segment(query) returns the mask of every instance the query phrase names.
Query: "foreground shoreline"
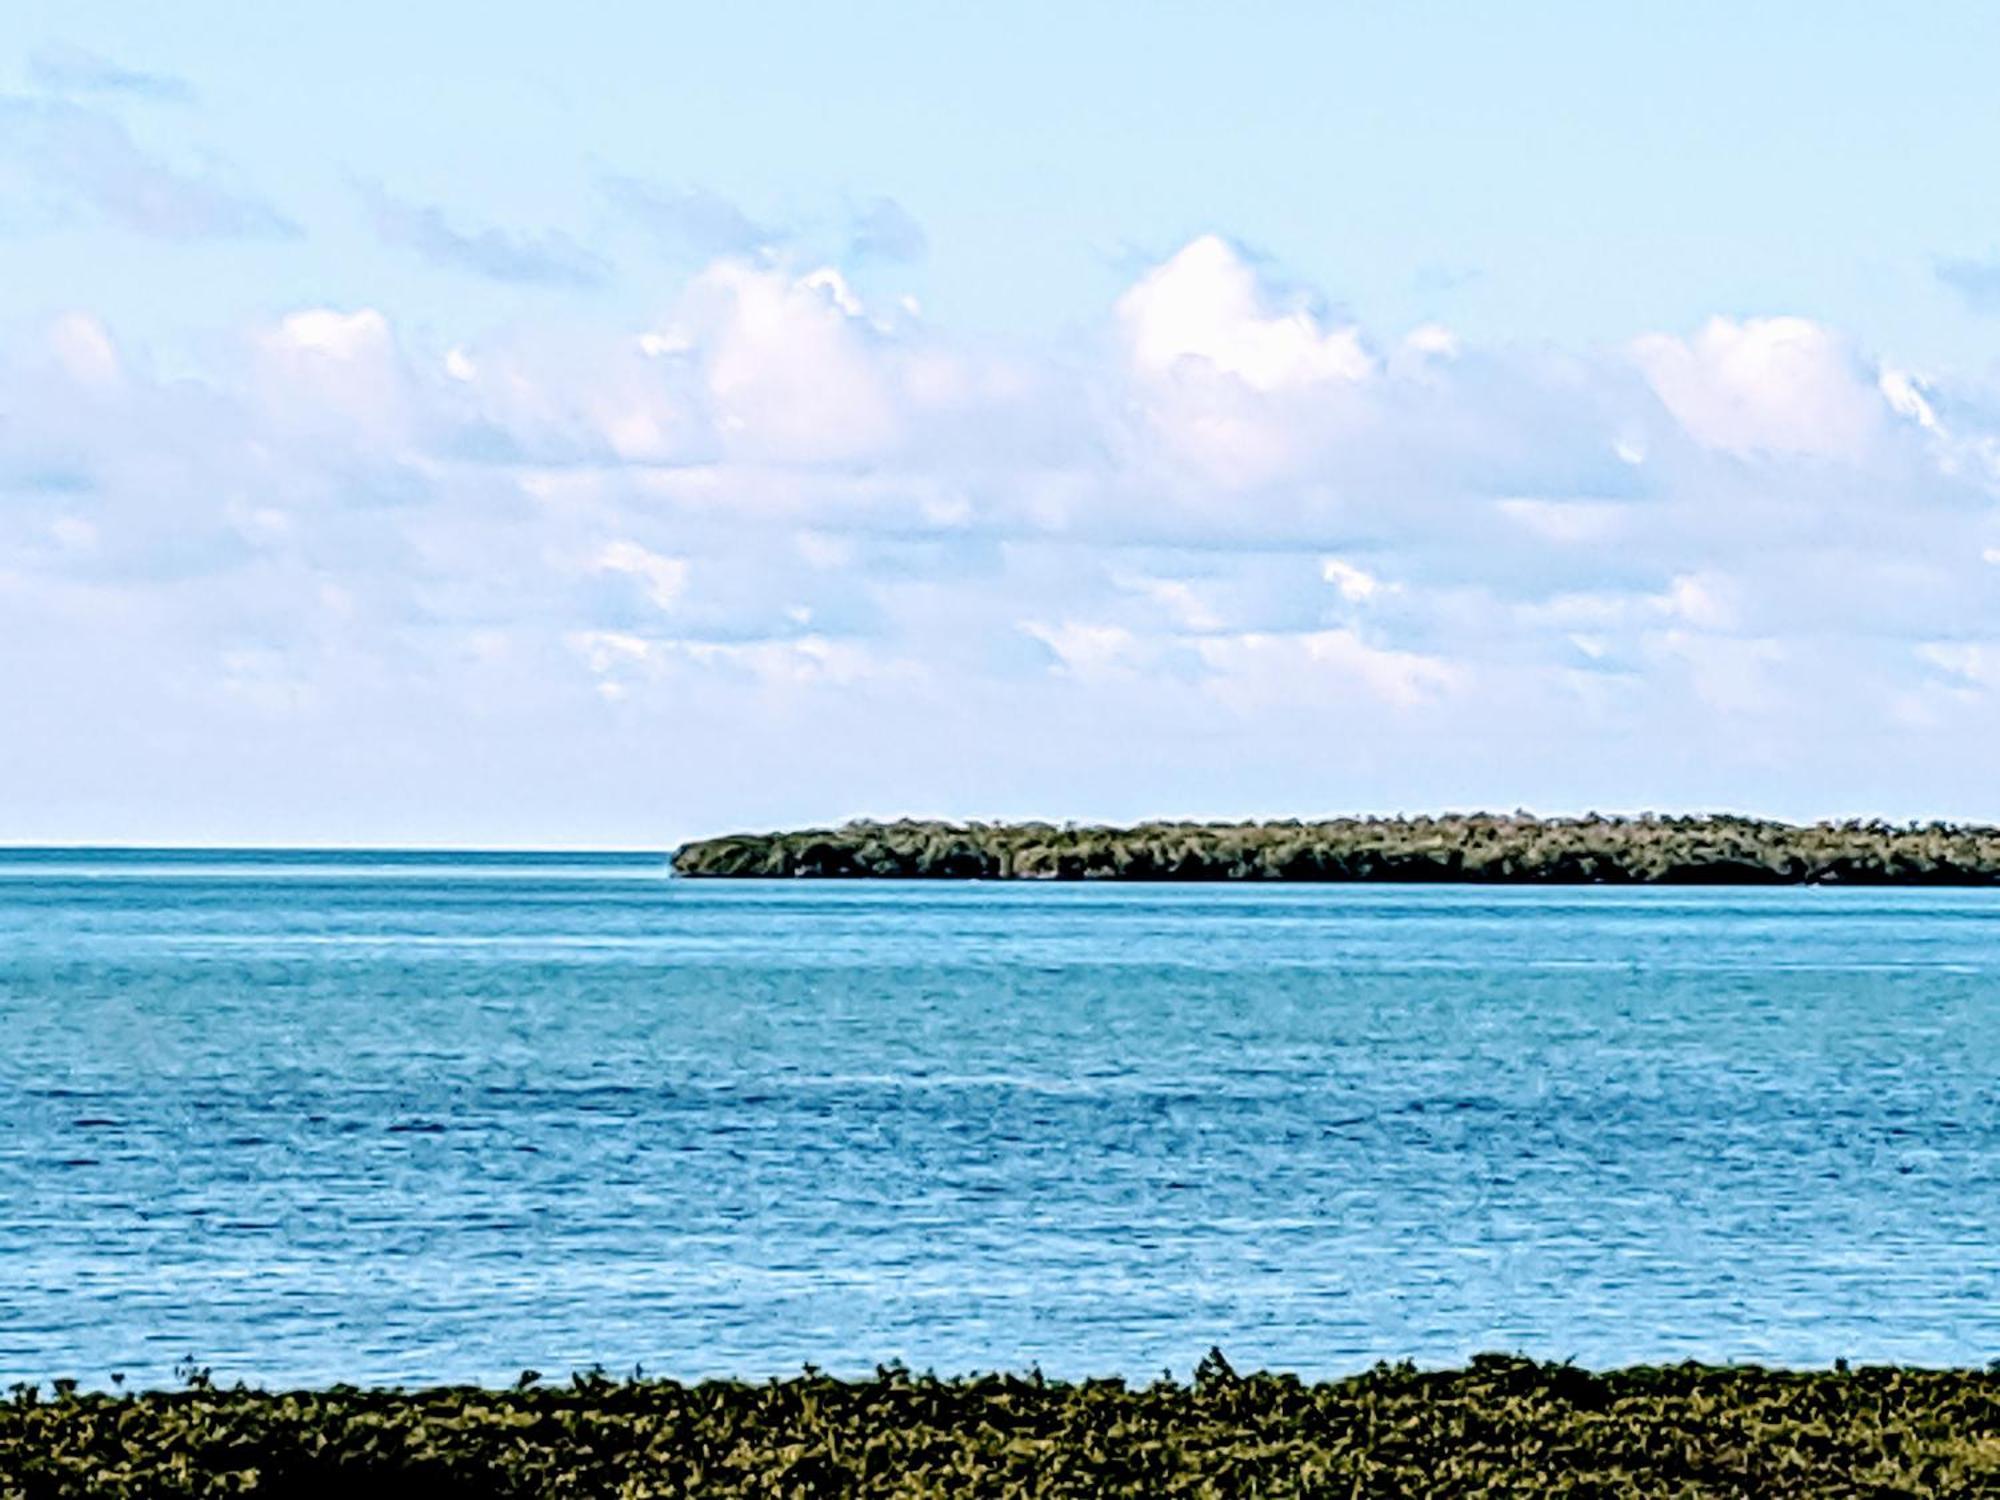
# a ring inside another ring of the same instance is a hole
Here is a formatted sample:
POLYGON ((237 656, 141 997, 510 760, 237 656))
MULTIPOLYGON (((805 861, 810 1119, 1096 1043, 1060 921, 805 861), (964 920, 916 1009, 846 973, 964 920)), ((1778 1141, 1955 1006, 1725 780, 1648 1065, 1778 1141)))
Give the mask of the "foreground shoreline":
POLYGON ((567 1385, 282 1392, 207 1387, 132 1395, 16 1392, 0 1409, 0 1496, 346 1493, 461 1495, 1302 1495, 1503 1494, 1872 1496, 1992 1493, 2000 1489, 2000 1372, 1881 1367, 1806 1372, 1684 1364, 1602 1372, 1490 1354, 1454 1371, 1383 1365, 1355 1377, 1310 1384, 1288 1375, 1238 1375, 1212 1352, 1190 1383, 1057 1382, 1008 1375, 946 1380, 885 1369, 871 1380, 841 1381, 813 1373, 763 1384, 574 1378, 567 1385))
POLYGON ((1391 882, 1496 884, 1981 886, 2000 884, 2000 827, 1938 823, 1894 825, 1879 821, 1798 825, 1740 816, 1536 818, 1528 815, 1452 814, 1440 816, 1225 823, 1154 822, 1120 827, 1040 823, 853 822, 834 828, 726 835, 687 843, 672 855, 676 872, 694 878, 943 879, 1172 882, 1391 882))

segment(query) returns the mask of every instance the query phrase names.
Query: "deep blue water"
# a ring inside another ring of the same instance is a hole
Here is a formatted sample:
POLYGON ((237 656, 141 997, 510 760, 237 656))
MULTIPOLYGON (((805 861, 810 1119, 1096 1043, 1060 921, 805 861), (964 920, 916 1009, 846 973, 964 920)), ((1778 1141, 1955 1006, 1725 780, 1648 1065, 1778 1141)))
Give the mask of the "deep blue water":
POLYGON ((1981 1364, 2000 1355, 2000 892, 710 884, 666 879, 659 857, 0 853, 0 1377, 159 1384, 189 1354, 223 1380, 292 1383, 509 1380, 520 1368, 779 1375, 811 1362, 845 1374, 897 1357, 915 1367, 1183 1374, 1215 1343, 1237 1363, 1328 1374, 1402 1356, 1436 1364, 1499 1348, 1599 1365, 1690 1357, 1823 1364, 1835 1358, 1981 1364))

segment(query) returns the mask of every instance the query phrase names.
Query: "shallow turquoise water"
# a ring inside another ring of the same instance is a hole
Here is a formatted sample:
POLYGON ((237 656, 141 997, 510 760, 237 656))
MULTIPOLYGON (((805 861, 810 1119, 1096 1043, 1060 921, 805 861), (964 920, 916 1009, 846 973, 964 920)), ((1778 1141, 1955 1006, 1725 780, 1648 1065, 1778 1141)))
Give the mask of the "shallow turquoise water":
POLYGON ((1595 1365, 1676 1358, 1981 1363, 2000 1355, 2000 892, 713 884, 668 880, 658 857, 0 853, 0 1377, 165 1384, 183 1356, 252 1382, 507 1380, 523 1367, 759 1375, 874 1365, 1185 1374, 1212 1343, 1237 1362, 1320 1373, 1508 1348, 1595 1365))

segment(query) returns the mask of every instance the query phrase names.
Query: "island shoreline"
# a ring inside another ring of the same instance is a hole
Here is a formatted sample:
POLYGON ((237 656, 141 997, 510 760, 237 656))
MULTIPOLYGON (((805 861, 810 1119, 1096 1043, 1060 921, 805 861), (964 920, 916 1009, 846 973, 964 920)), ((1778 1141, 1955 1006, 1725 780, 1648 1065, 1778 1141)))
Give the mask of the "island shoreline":
POLYGON ((20 1385, 0 1408, 0 1496, 353 1493, 362 1483, 409 1495, 1071 1495, 1254 1494, 1280 1496, 1426 1493, 1781 1496, 1988 1493, 2000 1476, 2000 1372, 1882 1367, 1806 1371, 1692 1364, 1593 1371, 1490 1354, 1448 1371, 1382 1364, 1355 1376, 1309 1384, 1290 1374, 1239 1374, 1212 1350, 1192 1379, 1048 1381, 1038 1373, 942 1379, 884 1367, 872 1379, 841 1381, 811 1371, 788 1380, 680 1382, 582 1375, 545 1385, 530 1371, 512 1388, 223 1390, 198 1372, 186 1390, 84 1395, 62 1382, 52 1398, 20 1385))
POLYGON ((1524 814, 1449 814, 1434 816, 1225 823, 1159 822, 1124 825, 862 820, 825 828, 725 835, 688 842, 671 854, 675 873, 695 879, 867 879, 1173 883, 1379 883, 1559 886, 1565 885, 1975 887, 2000 885, 2000 827, 1935 823, 1890 824, 1879 820, 1798 824, 1732 815, 1539 818, 1524 814))

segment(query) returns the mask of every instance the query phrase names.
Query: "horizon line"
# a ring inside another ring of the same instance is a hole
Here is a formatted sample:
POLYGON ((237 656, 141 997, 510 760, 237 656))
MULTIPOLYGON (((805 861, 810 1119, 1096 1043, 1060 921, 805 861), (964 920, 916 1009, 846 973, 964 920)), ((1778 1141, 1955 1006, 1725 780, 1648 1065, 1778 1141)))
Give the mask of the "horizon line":
POLYGON ((336 854, 526 856, 671 856, 691 844, 732 837, 764 837, 868 825, 889 826, 900 823, 1001 827, 1041 824, 1060 828, 1118 830, 1161 824, 1240 826, 1341 822, 1408 822, 1424 819, 1523 817, 1548 822, 1738 819, 1799 828, 1877 823, 1892 827, 1948 827, 1963 830, 1995 829, 2000 821, 1932 815, 1896 818, 1880 813, 1844 813, 1795 818, 1731 809, 1547 812, 1518 807, 1507 810, 1476 808, 1389 812, 1359 811, 1270 815, 1154 815, 1122 820, 1045 816, 989 817, 870 813, 757 827, 739 826, 658 843, 496 843, 248 840, 238 842, 207 840, 128 841, 113 839, 0 839, 0 857, 40 854, 336 854))

